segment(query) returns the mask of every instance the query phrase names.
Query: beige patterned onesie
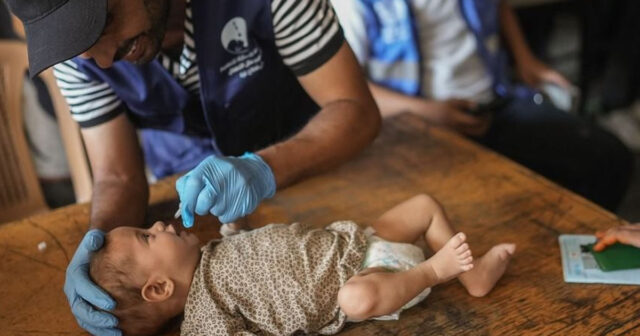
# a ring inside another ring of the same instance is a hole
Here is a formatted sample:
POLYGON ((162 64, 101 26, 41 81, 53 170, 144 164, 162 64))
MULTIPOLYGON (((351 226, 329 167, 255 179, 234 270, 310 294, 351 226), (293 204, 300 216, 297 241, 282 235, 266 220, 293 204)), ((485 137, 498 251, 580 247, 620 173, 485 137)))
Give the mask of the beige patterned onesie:
POLYGON ((325 229, 310 229, 297 223, 290 225, 274 224, 243 234, 208 243, 202 250, 201 262, 195 272, 186 305, 181 331, 182 336, 207 335, 290 335, 296 332, 330 334, 338 332, 344 325, 347 317, 340 311, 337 301, 337 293, 347 280, 361 270, 367 247, 367 238, 361 229, 354 222, 345 221, 333 223, 325 229))

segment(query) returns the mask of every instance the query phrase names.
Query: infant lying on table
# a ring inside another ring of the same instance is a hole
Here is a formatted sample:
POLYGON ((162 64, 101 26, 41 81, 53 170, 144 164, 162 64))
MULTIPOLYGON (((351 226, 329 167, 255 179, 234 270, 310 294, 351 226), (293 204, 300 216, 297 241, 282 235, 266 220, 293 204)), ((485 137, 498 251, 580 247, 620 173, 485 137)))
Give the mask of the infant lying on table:
POLYGON ((94 255, 90 267, 91 277, 117 300, 117 307, 114 313, 119 319, 119 327, 126 335, 154 334, 175 317, 184 312, 181 335, 249 335, 256 333, 271 335, 290 335, 296 332, 331 334, 336 333, 349 321, 397 318, 400 311, 418 303, 429 293, 431 287, 456 277, 472 296, 484 296, 490 291, 504 272, 515 249, 515 244, 498 244, 480 258, 473 259, 464 233, 457 233, 449 223, 441 206, 429 196, 418 195, 396 206, 384 214, 365 230, 350 221, 335 222, 324 229, 311 229, 297 223, 290 225, 274 224, 218 241, 211 241, 201 248, 197 236, 184 231, 177 234, 172 226, 157 221, 149 230, 130 227, 120 227, 107 233, 104 247, 94 255), (422 250, 413 244, 422 239, 435 254, 425 260, 422 250))

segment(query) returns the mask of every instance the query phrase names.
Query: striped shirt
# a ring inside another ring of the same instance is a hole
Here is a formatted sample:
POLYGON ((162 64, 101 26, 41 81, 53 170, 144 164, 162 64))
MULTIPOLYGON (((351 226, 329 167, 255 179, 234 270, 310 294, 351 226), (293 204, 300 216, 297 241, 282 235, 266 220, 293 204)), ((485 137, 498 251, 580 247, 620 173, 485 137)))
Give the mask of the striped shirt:
MULTIPOLYGON (((304 75, 318 68, 336 53, 343 41, 342 33, 336 16, 328 0, 272 0, 271 7, 276 46, 285 64, 298 76, 304 75)), ((107 83, 92 79, 77 69, 77 64, 71 59, 55 65, 54 72, 58 85, 70 108, 72 116, 81 127, 91 127, 105 122, 124 112, 123 103, 107 83)), ((193 32, 191 1, 186 0, 186 17, 184 27, 184 44, 179 60, 175 60, 160 52, 157 58, 164 68, 186 89, 194 95, 199 95, 200 81, 193 32)))

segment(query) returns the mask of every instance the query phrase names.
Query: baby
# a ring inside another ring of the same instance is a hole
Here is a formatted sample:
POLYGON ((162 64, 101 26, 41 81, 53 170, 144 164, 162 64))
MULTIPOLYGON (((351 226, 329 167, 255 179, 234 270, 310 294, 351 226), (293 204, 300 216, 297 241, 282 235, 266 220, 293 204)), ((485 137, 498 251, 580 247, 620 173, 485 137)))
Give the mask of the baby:
POLYGON ((426 195, 418 195, 396 206, 384 214, 365 230, 350 221, 336 222, 324 229, 311 229, 297 223, 290 225, 274 224, 245 233, 210 242, 200 249, 197 237, 184 231, 177 234, 173 226, 158 222, 148 230, 130 227, 120 227, 107 233, 104 247, 94 255, 90 267, 91 277, 117 300, 117 307, 113 313, 119 318, 119 328, 128 335, 147 335, 157 333, 167 322, 184 313, 181 335, 251 335, 257 333, 268 335, 290 335, 297 332, 329 334, 337 333, 347 321, 397 318, 400 311, 416 304, 428 294, 431 287, 457 277, 470 294, 479 297, 487 294, 503 274, 515 249, 515 244, 500 244, 493 247, 481 258, 474 260, 463 233, 456 233, 438 202, 426 195), (422 250, 413 244, 423 239, 435 254, 425 260, 422 250))

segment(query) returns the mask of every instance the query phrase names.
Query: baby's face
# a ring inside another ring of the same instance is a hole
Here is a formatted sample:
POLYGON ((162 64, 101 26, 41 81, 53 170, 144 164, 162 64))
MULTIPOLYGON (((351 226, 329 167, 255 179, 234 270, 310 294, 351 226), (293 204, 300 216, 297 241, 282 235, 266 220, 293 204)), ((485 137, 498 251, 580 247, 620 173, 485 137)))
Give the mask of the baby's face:
POLYGON ((162 222, 156 222, 150 229, 143 229, 131 227, 120 227, 109 232, 110 239, 117 245, 117 249, 134 257, 137 266, 146 271, 159 271, 170 275, 181 269, 181 266, 199 258, 199 240, 194 234, 182 231, 178 235, 172 225, 166 225, 162 222))

